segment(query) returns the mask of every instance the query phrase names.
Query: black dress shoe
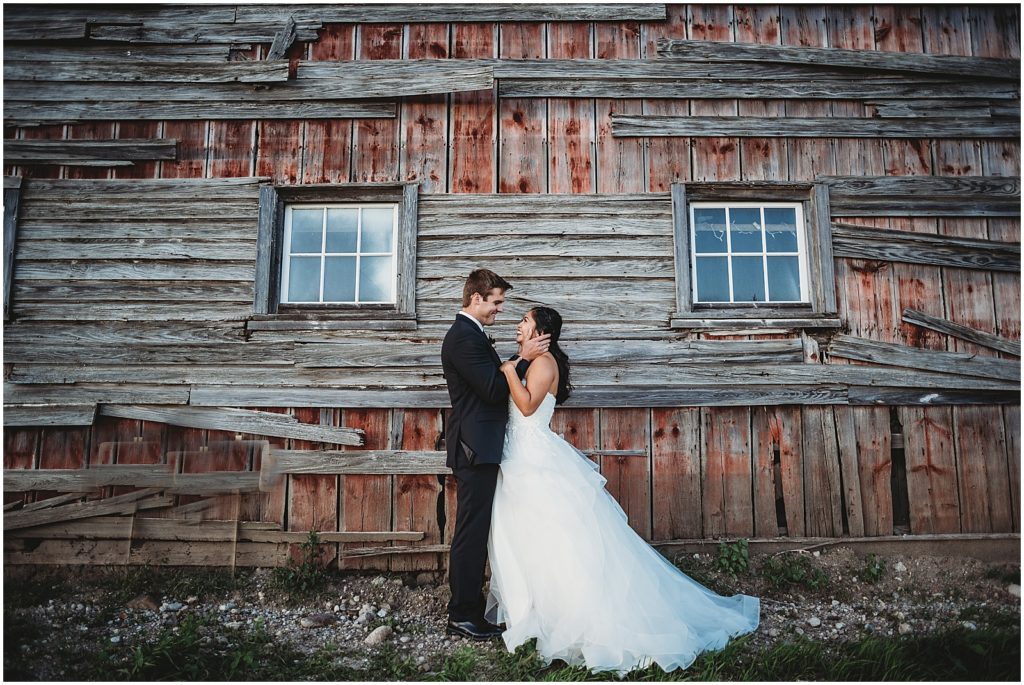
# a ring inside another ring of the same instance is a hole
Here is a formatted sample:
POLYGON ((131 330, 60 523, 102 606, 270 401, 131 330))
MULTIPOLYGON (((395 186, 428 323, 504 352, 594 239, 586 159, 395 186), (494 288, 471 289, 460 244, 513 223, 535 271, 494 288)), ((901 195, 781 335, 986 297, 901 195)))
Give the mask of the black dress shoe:
POLYGON ((482 641, 492 639, 500 636, 502 632, 500 628, 488 623, 479 623, 475 621, 456 621, 449 619, 446 631, 447 635, 459 635, 473 640, 482 641))

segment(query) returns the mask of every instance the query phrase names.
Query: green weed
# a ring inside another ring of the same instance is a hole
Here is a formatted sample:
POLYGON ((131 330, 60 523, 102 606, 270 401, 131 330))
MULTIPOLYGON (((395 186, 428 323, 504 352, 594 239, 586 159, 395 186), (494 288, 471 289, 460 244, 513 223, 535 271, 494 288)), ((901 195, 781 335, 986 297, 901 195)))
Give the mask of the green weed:
POLYGON ((307 540, 300 546, 302 558, 301 562, 296 563, 294 559, 290 559, 287 566, 274 569, 271 579, 270 586, 287 594, 293 598, 304 598, 317 595, 323 590, 328 578, 328 574, 321 561, 320 537, 316 531, 310 531, 307 540))
POLYGON ((872 553, 869 553, 866 558, 864 567, 858 573, 858 577, 864 582, 873 584, 878 582, 884 574, 886 567, 885 561, 872 553))
POLYGON ((473 647, 465 646, 458 649, 445 659, 440 670, 428 679, 432 681, 456 681, 460 682, 474 680, 473 675, 478 663, 479 655, 473 647))
POLYGON ((718 547, 718 553, 716 565, 719 570, 735 577, 740 573, 746 572, 749 567, 749 551, 747 539, 741 539, 731 542, 721 542, 718 547))
POLYGON ((812 590, 817 590, 826 586, 829 578, 821 569, 814 566, 810 557, 801 554, 785 555, 768 557, 762 565, 761 574, 775 589, 784 589, 794 586, 803 587, 812 590))

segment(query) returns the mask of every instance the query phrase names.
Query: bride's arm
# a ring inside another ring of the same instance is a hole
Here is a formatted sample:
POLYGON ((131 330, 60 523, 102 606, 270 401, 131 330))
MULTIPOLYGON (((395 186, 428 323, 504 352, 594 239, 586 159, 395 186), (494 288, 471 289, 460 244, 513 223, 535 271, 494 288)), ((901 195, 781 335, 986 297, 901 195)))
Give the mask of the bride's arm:
POLYGON ((526 374, 526 387, 521 384, 516 373, 515 364, 509 361, 502 364, 501 369, 507 378, 511 396, 515 404, 524 416, 530 416, 535 412, 542 402, 556 376, 557 370, 557 364, 551 356, 542 356, 532 362, 526 374))

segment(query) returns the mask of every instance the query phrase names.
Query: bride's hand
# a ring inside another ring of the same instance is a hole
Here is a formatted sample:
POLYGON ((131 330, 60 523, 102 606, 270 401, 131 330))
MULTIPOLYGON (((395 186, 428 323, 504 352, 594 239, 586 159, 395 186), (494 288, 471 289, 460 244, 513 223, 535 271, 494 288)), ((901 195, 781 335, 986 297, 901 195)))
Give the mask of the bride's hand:
POLYGON ((515 361, 507 360, 500 365, 499 370, 502 372, 506 372, 510 369, 514 371, 516 366, 515 361))

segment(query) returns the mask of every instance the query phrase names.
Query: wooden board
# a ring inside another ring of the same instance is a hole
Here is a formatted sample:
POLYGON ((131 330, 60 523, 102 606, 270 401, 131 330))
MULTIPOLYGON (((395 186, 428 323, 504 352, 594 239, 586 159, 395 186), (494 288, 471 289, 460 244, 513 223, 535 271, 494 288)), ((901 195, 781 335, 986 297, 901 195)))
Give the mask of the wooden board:
MULTIPOLYGON (((304 123, 305 144, 302 151, 302 183, 331 183, 348 182, 351 177, 351 165, 353 120, 347 119, 309 120, 304 123)), ((354 59, 355 25, 330 24, 322 30, 320 39, 310 46, 311 60, 338 61, 350 61, 354 59)))
MULTIPOLYGON (((651 540, 651 470, 649 457, 627 456, 606 456, 601 458, 601 472, 607 480, 606 488, 617 500, 627 515, 631 527, 646 540, 651 540)), ((601 411, 600 439, 602 450, 642 450, 649 454, 650 444, 650 409, 606 409, 601 411)))
POLYGON ((793 466, 803 467, 799 457, 799 444, 795 445, 797 451, 794 460, 793 445, 784 444, 790 436, 788 429, 794 425, 799 427, 799 410, 763 407, 752 407, 751 412, 751 431, 754 525, 755 534, 759 537, 777 537, 783 527, 793 536, 792 529, 787 523, 787 517, 792 518, 799 531, 803 529, 802 477, 799 470, 794 478, 792 473, 783 474, 783 448, 787 450, 785 462, 789 472, 793 466), (797 417, 796 422, 789 419, 794 413, 797 417))
POLYGON ((303 147, 303 122, 296 120, 266 120, 257 122, 257 139, 255 175, 271 178, 274 183, 293 184, 298 182, 301 151, 303 147))
MULTIPOLYGON (((451 94, 450 110, 451 124, 451 134, 448 166, 449 174, 448 193, 494 192, 496 188, 496 109, 495 94, 493 90, 451 94)), ((493 58, 496 54, 496 27, 492 24, 460 24, 453 28, 453 57, 457 59, 474 58, 493 58)))
MULTIPOLYGON (((781 39, 784 45, 818 47, 826 47, 828 39, 825 6, 798 5, 780 7, 781 39)), ((830 174, 835 167, 834 151, 830 140, 824 138, 812 140, 797 139, 789 141, 789 180, 811 180, 822 174, 830 174)), ((829 102, 787 101, 785 105, 785 114, 789 117, 828 117, 832 115, 832 109, 829 102)))
MULTIPOLYGON (((739 141, 740 164, 743 180, 778 180, 787 178, 788 160, 788 145, 786 141, 773 138, 743 139, 739 141)), ((734 23, 735 39, 737 43, 777 45, 780 39, 780 23, 778 5, 746 5, 734 7, 734 23)), ((737 112, 740 117, 777 117, 786 115, 783 101, 771 100, 739 100, 737 112)))
POLYGON ((700 412, 697 408, 652 409, 652 444, 651 462, 652 478, 652 535, 654 540, 696 539, 702 536, 700 412))
MULTIPOLYGON (((644 148, 642 139, 620 139, 612 137, 612 117, 618 115, 642 114, 642 100, 620 100, 596 99, 595 103, 596 121, 596 148, 595 169, 596 191, 600 193, 619 192, 643 192, 647 186, 645 178, 644 148)), ((635 23, 609 24, 594 25, 597 59, 638 59, 640 55, 640 38, 639 25, 635 23)))
POLYGON ((802 407, 803 463, 806 535, 835 537, 843 534, 841 477, 835 420, 832 407, 802 407))
MULTIPOLYGON (((442 544, 441 533, 438 517, 439 500, 443 497, 442 478, 435 475, 396 475, 394 479, 394 531, 422 531, 425 537, 409 546, 437 545, 442 544)), ((393 431, 401 427, 400 448, 404 450, 434 450, 441 439, 441 416, 439 410, 407 410, 395 409, 393 413, 393 431)), ((395 556, 390 558, 390 571, 432 570, 441 566, 436 553, 395 556)))
MULTIPOLYGON (((114 123, 87 123, 85 124, 77 124, 68 126, 66 130, 66 139, 95 140, 108 140, 114 137, 114 123)), ((65 177, 72 179, 104 179, 109 177, 110 170, 102 168, 77 167, 67 167, 65 171, 65 177)))
MULTIPOLYGON (((360 119, 355 122, 353 141, 353 180, 357 182, 378 182, 399 180, 398 142, 400 138, 400 116, 393 119, 360 119)), ((356 55, 358 60, 400 59, 402 55, 403 26, 394 24, 360 25, 357 31, 356 55)))
POLYGON ((953 426, 952 409, 944 407, 898 407, 898 414, 902 429, 910 510, 910 531, 914 534, 943 533, 960 533, 961 504, 958 491, 953 426))
POLYGON ((167 121, 162 123, 164 136, 178 140, 178 154, 175 162, 159 162, 159 172, 161 178, 204 178, 207 165, 207 142, 210 124, 203 121, 167 121))
MULTIPOLYGON (((546 146, 547 104, 545 100, 525 98, 500 98, 499 103, 498 156, 498 193, 540 193, 547 191, 547 153, 546 146)), ((500 59, 543 59, 546 53, 545 24, 518 22, 500 25, 499 55, 500 59)))
MULTIPOLYGON (((295 475, 288 477, 288 488, 287 517, 288 530, 297 531, 339 531, 339 488, 337 476, 317 476, 295 475)), ((293 413, 300 422, 319 424, 330 417, 330 413, 323 415, 321 409, 305 408, 294 408, 293 413)), ((333 563, 337 556, 337 545, 328 545, 321 548, 320 562, 333 563)), ((291 439, 289 447, 293 449, 316 449, 320 443, 291 439)), ((301 553, 297 545, 292 545, 289 552, 292 559, 301 560, 301 553)))
POLYGON ((999 407, 956 406, 952 408, 954 425, 960 510, 961 532, 1007 532, 1013 529, 1013 510, 1010 489, 1011 481, 1006 458, 1006 439, 1003 432, 1002 411, 999 407))
MULTIPOLYGON (((648 190, 656 192, 670 191, 672 183, 686 181, 692 179, 690 139, 662 138, 648 139, 646 149, 648 190)), ((641 53, 644 59, 654 59, 656 55, 656 43, 661 38, 687 38, 689 26, 686 5, 669 5, 667 9, 669 18, 663 23, 641 23, 641 53)), ((689 101, 685 100, 647 98, 643 100, 642 113, 649 115, 684 116, 689 114, 689 101)))
MULTIPOLYGON (((550 98, 548 102, 548 193, 593 193, 596 187, 594 150, 596 134, 593 106, 585 99, 550 98)), ((591 27, 590 23, 558 23, 548 25, 548 58, 553 59, 584 59, 593 57, 593 47, 591 27)))
MULTIPOLYGON (((420 193, 444 192, 447 187, 448 163, 447 148, 448 120, 447 95, 442 94, 404 98, 401 112, 402 141, 400 163, 402 180, 420 181, 420 193)), ((434 59, 446 59, 449 55, 448 24, 410 24, 407 29, 407 58, 419 60, 434 59)))
POLYGON ((252 176, 255 138, 255 121, 215 120, 210 122, 209 169, 209 176, 215 178, 252 176))
MULTIPOLYGON (((725 181, 740 180, 740 168, 739 140, 733 137, 694 138, 691 143, 692 157, 692 178, 699 181, 721 180, 725 181)), ((696 40, 733 41, 732 18, 732 7, 727 5, 690 5, 691 38, 696 40)), ((694 116, 735 116, 738 110, 736 100, 692 100, 690 106, 690 114, 694 116)))
MULTIPOLYGON (((120 139, 135 139, 156 138, 160 137, 161 122, 148 121, 124 121, 116 123, 116 137, 120 139)), ((113 178, 157 178, 160 162, 154 161, 135 161, 132 166, 116 168, 113 173, 113 178)), ((177 158, 177 152, 175 152, 175 161, 177 158)))
MULTIPOLYGON (((339 530, 354 531, 378 530, 393 530, 394 484, 394 475, 346 475, 340 477, 339 498, 339 530)), ((346 425, 362 428, 365 432, 364 449, 391 449, 391 431, 392 409, 345 409, 341 414, 346 425)), ((388 557, 364 559, 339 559, 339 569, 363 569, 388 570, 388 557)), ((342 544, 341 550, 361 546, 342 544)))
POLYGON ((706 408, 701 410, 703 447, 701 459, 702 493, 704 537, 751 537, 754 531, 754 511, 752 481, 753 476, 751 454, 750 408, 706 408))
POLYGON ((1006 440, 1007 464, 1007 471, 1009 475, 1010 502, 1012 507, 1012 531, 1019 533, 1021 513, 1020 502, 1021 482, 1020 478, 1021 468, 1021 411, 1019 406, 1009 406, 1003 408, 1004 424, 1004 432, 1006 440))
POLYGON ((842 481, 844 513, 849 534, 853 536, 893 535, 893 514, 891 478, 891 434, 889 426, 889 410, 885 408, 857 407, 835 407, 835 413, 842 481))
MULTIPOLYGON (((36 467, 37 453, 41 430, 32 428, 5 428, 4 432, 3 465, 4 469, 31 469, 36 467)), ((4 504, 25 501, 31 501, 31 495, 26 493, 4 493, 4 504)))

